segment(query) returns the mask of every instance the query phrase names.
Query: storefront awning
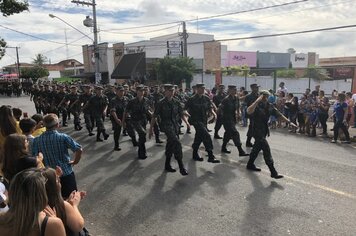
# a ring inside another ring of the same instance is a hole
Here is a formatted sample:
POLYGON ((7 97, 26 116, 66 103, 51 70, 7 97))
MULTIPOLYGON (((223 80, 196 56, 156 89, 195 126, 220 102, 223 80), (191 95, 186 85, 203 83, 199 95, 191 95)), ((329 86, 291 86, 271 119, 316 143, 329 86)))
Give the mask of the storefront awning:
POLYGON ((143 52, 141 53, 125 54, 122 58, 119 63, 116 67, 111 76, 111 79, 128 79, 145 75, 146 71, 146 64, 145 53, 143 52))

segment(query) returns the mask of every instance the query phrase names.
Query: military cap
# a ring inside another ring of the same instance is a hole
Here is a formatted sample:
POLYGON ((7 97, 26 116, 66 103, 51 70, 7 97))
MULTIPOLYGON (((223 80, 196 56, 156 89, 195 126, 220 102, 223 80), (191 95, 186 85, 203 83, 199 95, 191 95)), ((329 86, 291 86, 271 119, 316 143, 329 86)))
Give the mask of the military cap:
POLYGON ((126 89, 122 86, 118 86, 116 89, 116 90, 121 91, 125 90, 126 89))
POLYGON ((136 85, 136 90, 143 90, 144 88, 144 86, 142 85, 138 85, 137 87, 136 85))
POLYGON ((71 85, 70 88, 71 89, 77 88, 77 86, 73 85, 71 85))
POLYGON ((65 86, 62 84, 57 84, 57 87, 62 88, 65 86))
POLYGON ((143 86, 144 91, 145 90, 148 90, 148 86, 143 86))
POLYGON ((253 87, 261 87, 255 83, 254 83, 250 85, 251 89, 253 87))
POLYGON ((174 90, 174 85, 170 84, 164 84, 164 89, 167 90, 174 90))
POLYGON ((128 88, 129 86, 126 84, 123 85, 124 88, 128 88))
POLYGON ((38 86, 40 87, 45 87, 42 85, 42 84, 38 86))
POLYGON ((95 85, 94 88, 96 90, 103 90, 103 87, 99 85, 95 85))
POLYGON ((258 93, 261 95, 264 95, 269 96, 272 94, 267 90, 262 90, 258 93))
POLYGON ((235 85, 228 85, 228 89, 237 89, 237 86, 235 85))
POLYGON ((197 88, 205 88, 205 84, 203 83, 199 83, 194 86, 197 88))
POLYGON ((217 87, 221 88, 225 88, 225 85, 221 84, 217 87))
POLYGON ((156 88, 159 88, 159 85, 155 85, 152 87, 156 88))
POLYGON ((44 84, 45 87, 49 87, 49 84, 44 84))

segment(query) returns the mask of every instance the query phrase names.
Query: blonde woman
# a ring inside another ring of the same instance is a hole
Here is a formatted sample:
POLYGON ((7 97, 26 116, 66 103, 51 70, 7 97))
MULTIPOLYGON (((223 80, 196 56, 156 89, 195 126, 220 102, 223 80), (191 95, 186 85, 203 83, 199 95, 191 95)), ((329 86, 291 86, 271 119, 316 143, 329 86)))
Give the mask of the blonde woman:
POLYGON ((0 215, 0 235, 13 236, 65 236, 65 230, 61 219, 55 217, 55 212, 47 206, 47 198, 45 186, 46 180, 39 169, 30 169, 18 173, 13 179, 10 185, 9 194, 9 202, 10 207, 9 211, 0 215), (43 211, 46 207, 46 213, 43 211))

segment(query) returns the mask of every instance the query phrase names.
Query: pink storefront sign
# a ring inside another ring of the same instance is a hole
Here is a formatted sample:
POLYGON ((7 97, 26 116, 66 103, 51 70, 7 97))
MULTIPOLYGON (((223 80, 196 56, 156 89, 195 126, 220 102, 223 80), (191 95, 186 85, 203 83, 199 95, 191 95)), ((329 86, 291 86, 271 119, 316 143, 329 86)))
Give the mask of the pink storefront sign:
POLYGON ((228 51, 227 54, 226 66, 239 66, 246 65, 250 67, 256 67, 257 57, 257 53, 255 52, 251 52, 233 51, 228 51))

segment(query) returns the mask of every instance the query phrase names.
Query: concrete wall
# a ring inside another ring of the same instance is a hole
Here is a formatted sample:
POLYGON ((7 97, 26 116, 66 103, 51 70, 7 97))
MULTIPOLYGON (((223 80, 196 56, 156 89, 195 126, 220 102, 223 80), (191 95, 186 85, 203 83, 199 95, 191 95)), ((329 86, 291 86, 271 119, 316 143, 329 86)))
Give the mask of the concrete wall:
MULTIPOLYGON (((273 89, 273 78, 269 76, 249 77, 246 79, 246 83, 244 77, 230 76, 223 76, 222 82, 225 86, 229 85, 236 85, 239 87, 243 86, 250 90, 250 84, 255 83, 261 86, 261 89, 273 89)), ((343 91, 351 91, 352 84, 351 79, 346 80, 324 81, 318 81, 311 79, 311 87, 312 91, 315 87, 315 85, 320 85, 322 90, 329 94, 335 89, 340 92, 343 91)), ((296 94, 300 94, 304 93, 305 89, 309 87, 309 79, 307 78, 294 79, 282 78, 277 78, 277 85, 283 81, 289 91, 296 94)), ((206 87, 210 89, 214 87, 215 83, 215 75, 211 74, 196 74, 193 79, 191 86, 201 82, 205 83, 206 87)))

